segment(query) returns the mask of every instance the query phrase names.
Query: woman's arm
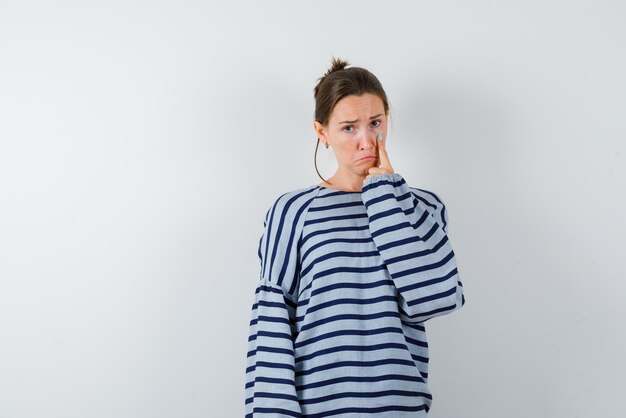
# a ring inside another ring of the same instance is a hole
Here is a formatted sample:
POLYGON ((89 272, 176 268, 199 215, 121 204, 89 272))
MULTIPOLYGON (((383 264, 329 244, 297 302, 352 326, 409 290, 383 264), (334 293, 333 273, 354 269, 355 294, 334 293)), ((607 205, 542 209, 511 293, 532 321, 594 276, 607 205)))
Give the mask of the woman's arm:
POLYGON ((293 342, 293 336, 288 307, 282 288, 277 286, 266 278, 262 278, 256 289, 249 330, 246 376, 246 417, 266 416, 270 414, 299 417, 301 412, 295 388, 295 377, 293 342))
POLYGON ((398 290, 400 312, 402 321, 414 323, 422 322, 439 315, 448 314, 462 307, 465 301, 454 252, 444 226, 447 222, 447 216, 444 204, 438 197, 432 199, 431 203, 435 208, 429 211, 425 202, 415 196, 402 176, 398 173, 384 173, 366 178, 362 190, 362 197, 368 216, 371 235, 398 290))
POLYGON ((260 280, 256 288, 249 330, 246 376, 246 417, 290 416, 301 417, 301 411, 295 386, 294 348, 295 314, 299 276, 299 268, 297 244, 302 230, 305 212, 310 200, 305 193, 291 192, 280 196, 267 212, 263 233, 259 242, 258 253, 260 264, 260 280))

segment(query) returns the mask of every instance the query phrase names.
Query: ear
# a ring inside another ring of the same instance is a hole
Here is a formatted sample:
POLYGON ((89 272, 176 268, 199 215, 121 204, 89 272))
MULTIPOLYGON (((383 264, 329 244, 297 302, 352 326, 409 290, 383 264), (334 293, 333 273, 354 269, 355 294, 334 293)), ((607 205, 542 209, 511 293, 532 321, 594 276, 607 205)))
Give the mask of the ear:
POLYGON ((317 137, 323 142, 327 142, 326 132, 323 126, 320 122, 316 121, 314 121, 314 127, 316 134, 317 137))

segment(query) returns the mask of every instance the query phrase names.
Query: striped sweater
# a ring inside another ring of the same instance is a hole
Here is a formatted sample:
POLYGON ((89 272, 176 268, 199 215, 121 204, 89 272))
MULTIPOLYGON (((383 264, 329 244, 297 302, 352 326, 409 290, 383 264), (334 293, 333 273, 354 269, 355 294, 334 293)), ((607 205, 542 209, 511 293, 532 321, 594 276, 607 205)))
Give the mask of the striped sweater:
POLYGON ((442 200, 433 192, 409 186, 399 173, 376 175, 366 179, 360 192, 341 191, 316 185, 288 192, 277 198, 266 214, 263 233, 259 242, 260 279, 255 291, 249 329, 245 393, 246 417, 425 417, 432 404, 432 396, 428 386, 428 347, 424 322, 429 319, 458 310, 465 302, 455 256, 447 235, 448 216, 442 200))

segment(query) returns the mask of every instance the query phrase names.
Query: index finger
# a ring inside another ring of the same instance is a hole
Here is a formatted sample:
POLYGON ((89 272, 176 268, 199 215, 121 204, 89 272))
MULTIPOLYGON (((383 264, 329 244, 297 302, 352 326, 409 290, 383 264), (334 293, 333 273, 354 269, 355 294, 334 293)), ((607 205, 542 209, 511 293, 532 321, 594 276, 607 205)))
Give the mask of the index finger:
MULTIPOLYGON (((385 139, 384 136, 382 140, 378 140, 376 141, 378 145, 377 145, 379 157, 380 164, 379 165, 380 168, 389 168, 391 167, 388 155, 385 148, 386 138, 385 139)), ((382 132, 378 133, 382 138, 382 132)))

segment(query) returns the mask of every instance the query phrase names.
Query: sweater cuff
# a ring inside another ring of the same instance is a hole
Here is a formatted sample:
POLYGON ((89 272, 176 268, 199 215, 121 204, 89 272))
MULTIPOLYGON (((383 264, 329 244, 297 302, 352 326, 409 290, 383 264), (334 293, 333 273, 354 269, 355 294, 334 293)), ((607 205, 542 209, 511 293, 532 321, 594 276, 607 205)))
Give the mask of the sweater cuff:
POLYGON ((386 173, 373 175, 373 176, 366 179, 363 184, 363 188, 371 184, 378 183, 382 181, 394 183, 401 180, 403 178, 399 173, 395 172, 393 173, 386 173))

